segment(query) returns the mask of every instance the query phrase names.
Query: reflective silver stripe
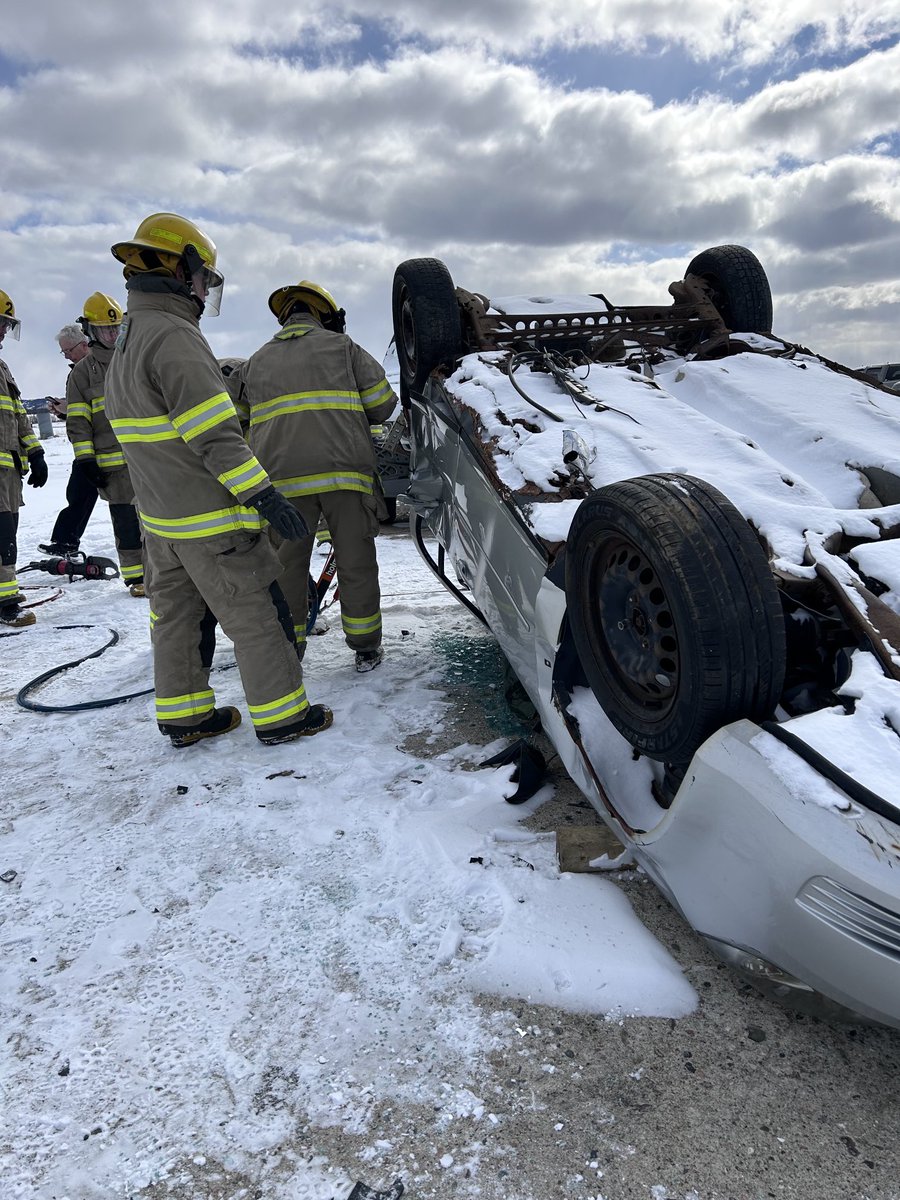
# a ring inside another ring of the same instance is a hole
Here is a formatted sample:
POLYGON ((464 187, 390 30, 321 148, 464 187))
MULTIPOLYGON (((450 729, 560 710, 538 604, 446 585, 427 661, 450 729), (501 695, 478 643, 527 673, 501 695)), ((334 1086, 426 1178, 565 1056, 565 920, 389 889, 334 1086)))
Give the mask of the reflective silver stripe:
POLYGON ((172 422, 185 441, 189 441, 200 433, 230 417, 235 415, 234 405, 226 392, 219 397, 212 397, 216 404, 206 401, 185 417, 175 417, 172 422))
POLYGON ((272 480, 273 484, 285 495, 289 497, 338 490, 350 490, 371 494, 373 490, 373 482, 371 478, 354 473, 343 475, 321 475, 272 480))
POLYGON ((169 420, 164 417, 153 417, 151 418, 123 419, 114 419, 110 422, 120 442, 149 442, 175 439, 180 440, 181 436, 169 420))
POLYGON ((153 517, 141 511, 139 515, 145 530, 158 536, 171 540, 209 536, 217 533, 240 529, 246 529, 252 532, 257 532, 262 528, 261 518, 253 511, 241 508, 234 508, 182 518, 173 518, 153 517))
POLYGON ((229 490, 238 495, 253 486, 267 482, 267 475, 255 457, 242 468, 230 471, 218 476, 219 481, 229 490))
POLYGON ((368 389, 360 394, 364 407, 368 408, 376 406, 384 401, 391 394, 391 389, 386 379, 385 381, 375 389, 368 389))
POLYGON ((251 426, 260 424, 282 415, 296 414, 306 411, 326 411, 331 410, 364 412, 363 406, 357 394, 348 392, 302 394, 280 397, 251 407, 251 426))
POLYGON ((163 721, 200 715, 212 711, 214 707, 214 695, 211 691, 181 697, 156 699, 155 708, 157 719, 163 721))
POLYGON ((380 612, 371 616, 364 618, 353 618, 342 615, 342 628, 345 633, 362 634, 376 632, 382 628, 382 621, 380 612))
POLYGON ((296 692, 291 694, 275 705, 248 705, 252 721, 255 726, 272 724, 289 716, 298 715, 310 706, 303 686, 296 692))

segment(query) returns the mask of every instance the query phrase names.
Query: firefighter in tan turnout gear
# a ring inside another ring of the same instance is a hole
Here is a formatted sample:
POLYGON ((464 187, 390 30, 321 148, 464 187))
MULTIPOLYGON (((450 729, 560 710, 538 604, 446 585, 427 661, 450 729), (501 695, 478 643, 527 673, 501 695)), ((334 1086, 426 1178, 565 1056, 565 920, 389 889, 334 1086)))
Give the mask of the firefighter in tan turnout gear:
MULTIPOLYGON (((278 489, 293 502, 312 532, 323 517, 334 546, 340 594, 342 628, 348 645, 356 651, 356 670, 369 672, 383 660, 378 567, 374 540, 379 530, 379 505, 383 506, 370 427, 389 417, 397 402, 381 365, 344 333, 345 315, 325 288, 306 280, 279 288, 269 297, 269 307, 283 328, 238 369, 229 382, 242 422, 249 423, 248 442, 278 489)), ((282 583, 292 614, 299 648, 303 649, 308 603, 308 574, 314 534, 293 542, 284 541, 276 532, 274 537, 285 572, 282 583)))
POLYGON ((245 441, 218 364, 198 326, 201 313, 217 314, 223 279, 216 269, 216 245, 191 222, 168 212, 144 219, 132 239, 112 246, 113 255, 125 265, 128 294, 127 314, 107 376, 107 413, 127 459, 145 537, 146 583, 150 596, 157 722, 177 747, 228 732, 241 722, 237 708, 216 708, 209 678, 217 620, 232 641, 256 737, 270 745, 317 733, 332 724, 331 710, 307 700, 286 603, 277 582, 280 565, 262 529, 267 520, 285 538, 303 537, 308 531, 295 509, 274 488, 245 441))
POLYGON ((70 370, 66 387, 66 432, 74 450, 75 459, 84 477, 109 504, 121 574, 133 597, 145 596, 141 530, 134 503, 134 492, 124 454, 105 411, 105 380, 123 317, 122 309, 114 298, 97 291, 85 301, 79 322, 89 342, 89 352, 70 370))
MULTIPOLYGON (((18 387, 5 362, 0 359, 0 625, 22 627, 36 623, 34 613, 21 611, 22 598, 16 576, 18 513, 23 502, 22 477, 27 473, 29 485, 40 487, 46 483, 48 475, 44 453, 32 431, 30 419, 22 404, 18 387)), ((7 336, 18 341, 20 326, 12 300, 5 291, 0 290, 0 347, 7 336)))

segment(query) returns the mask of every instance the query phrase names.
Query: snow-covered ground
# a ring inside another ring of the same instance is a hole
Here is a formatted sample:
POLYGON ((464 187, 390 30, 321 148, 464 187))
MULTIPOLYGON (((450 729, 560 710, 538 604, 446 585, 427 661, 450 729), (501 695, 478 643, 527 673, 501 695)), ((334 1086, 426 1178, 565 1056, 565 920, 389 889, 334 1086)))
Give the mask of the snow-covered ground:
MULTIPOLYGON (((300 745, 260 748, 247 721, 230 736, 176 752, 155 728, 150 697, 90 712, 43 715, 16 706, 18 688, 45 670, 99 648, 116 628, 120 643, 39 692, 42 703, 71 704, 152 686, 146 602, 131 598, 120 582, 63 581, 61 597, 36 609, 38 625, 0 641, 0 720, 4 762, 0 835, 0 1009, 2 1013, 0 1173, 2 1200, 89 1200, 140 1195, 157 1182, 187 1197, 187 1179, 209 1158, 254 1180, 267 1200, 343 1200, 359 1175, 393 1176, 391 1144, 374 1138, 357 1162, 306 1161, 294 1148, 297 1130, 335 1125, 364 1136, 375 1108, 409 1102, 432 1114, 436 1160, 421 1163, 422 1178, 463 1172, 477 1195, 480 1130, 503 1122, 492 1110, 490 1054, 523 1036, 510 1006, 516 998, 616 1020, 631 1014, 678 1017, 693 1010, 697 997, 676 963, 640 923, 612 879, 558 873, 553 835, 533 834, 519 823, 547 798, 547 789, 521 808, 508 807, 509 772, 471 769, 504 743, 464 744, 433 757, 427 750, 448 721, 447 689, 470 669, 471 649, 486 636, 424 568, 409 537, 391 530, 379 542, 387 659, 377 673, 356 675, 336 618, 329 633, 311 642, 305 664, 309 695, 335 708, 333 729, 300 745)), ((41 492, 28 487, 20 522, 19 565, 36 559, 62 501, 71 455, 61 437, 45 442, 51 480, 41 492)), ((221 635, 213 680, 219 702, 245 706, 229 645, 221 635)), ((89 553, 115 554, 106 507, 99 503, 84 543, 89 553)), ((49 576, 24 572, 20 581, 35 600, 56 590, 49 576)))

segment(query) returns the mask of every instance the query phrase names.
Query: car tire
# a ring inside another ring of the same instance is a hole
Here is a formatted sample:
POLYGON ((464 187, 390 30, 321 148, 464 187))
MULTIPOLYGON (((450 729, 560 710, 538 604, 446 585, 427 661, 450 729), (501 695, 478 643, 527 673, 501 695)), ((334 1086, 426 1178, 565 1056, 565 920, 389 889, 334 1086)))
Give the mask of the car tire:
POLYGON ((444 263, 435 258, 408 259, 397 267, 393 281, 392 306, 395 342, 401 377, 409 387, 421 390, 432 371, 439 365, 449 365, 460 353, 462 346, 462 333, 460 312, 452 279, 444 263))
POLYGON ((772 714, 782 691, 785 667, 785 627, 780 601, 765 552, 746 520, 721 493, 704 481, 687 475, 659 474, 630 479, 601 488, 581 502, 567 537, 565 583, 569 628, 590 687, 610 721, 637 750, 651 758, 675 764, 688 763, 701 743, 719 728, 742 717, 759 721, 772 714))
POLYGON ((710 287, 712 299, 729 331, 769 334, 772 328, 773 310, 771 289, 764 269, 755 255, 747 248, 737 245, 723 245, 705 250, 693 258, 688 266, 686 274, 700 276, 710 287))

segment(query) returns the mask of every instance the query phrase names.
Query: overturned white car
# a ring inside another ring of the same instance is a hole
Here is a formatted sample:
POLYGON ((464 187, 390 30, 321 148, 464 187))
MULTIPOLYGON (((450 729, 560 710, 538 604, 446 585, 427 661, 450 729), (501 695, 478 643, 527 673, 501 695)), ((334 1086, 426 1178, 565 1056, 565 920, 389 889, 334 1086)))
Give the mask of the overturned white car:
POLYGON ((743 246, 723 246, 698 254, 664 306, 622 309, 598 295, 492 298, 457 288, 439 259, 409 259, 394 274, 394 323, 413 460, 409 492, 420 547, 448 586, 491 627, 572 777, 685 918, 728 962, 776 991, 900 1026, 900 398, 870 379, 772 335, 771 293, 762 266, 743 246), (423 525, 438 539, 437 560, 424 549, 423 525))

